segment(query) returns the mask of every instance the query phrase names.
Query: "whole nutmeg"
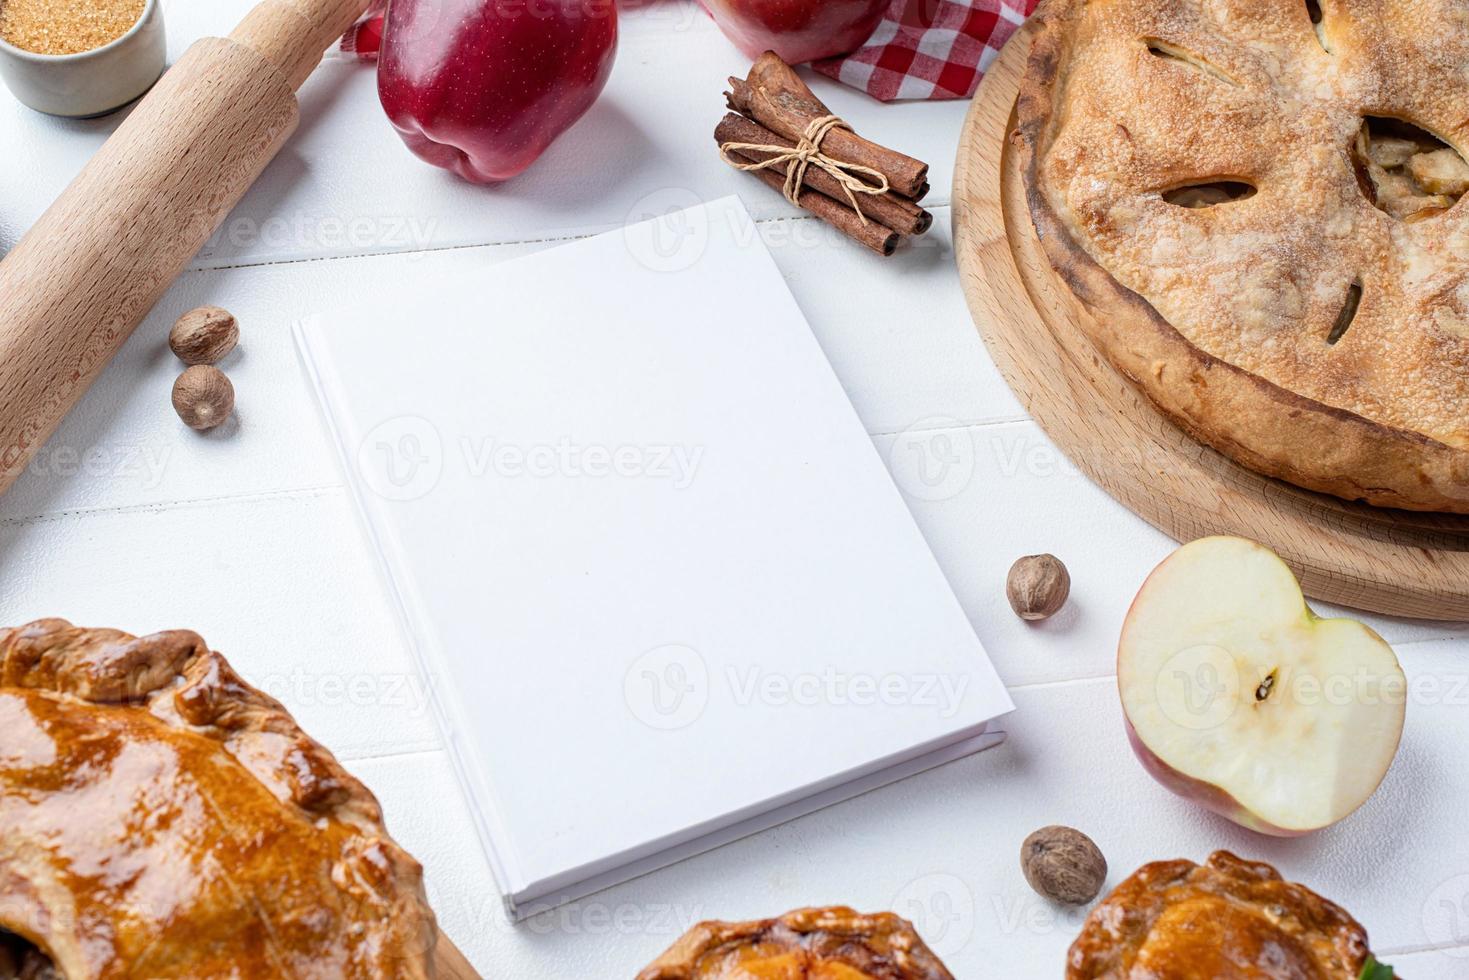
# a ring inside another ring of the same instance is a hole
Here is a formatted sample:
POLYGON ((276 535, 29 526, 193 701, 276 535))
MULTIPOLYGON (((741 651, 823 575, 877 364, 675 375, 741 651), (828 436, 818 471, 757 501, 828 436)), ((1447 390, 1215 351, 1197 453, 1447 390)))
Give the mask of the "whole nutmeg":
POLYGON ((217 307, 205 306, 188 311, 179 318, 170 332, 169 345, 174 354, 186 364, 191 366, 217 363, 232 351, 238 342, 238 326, 235 317, 226 310, 217 307))
POLYGON ((1070 577, 1065 565, 1050 553, 1019 558, 1012 566, 1007 577, 1006 591, 1011 608, 1023 619, 1030 621, 1043 620, 1053 615, 1063 607, 1069 595, 1070 577))
POLYGON ((235 396, 232 384, 226 375, 216 367, 197 364, 186 369, 175 382, 172 392, 172 403, 180 418, 190 427, 197 430, 210 430, 225 421, 233 409, 235 396))
POLYGON ((1021 865, 1026 880, 1035 891, 1043 897, 1060 903, 1076 905, 1086 904, 1096 897, 1106 880, 1107 863, 1097 846, 1087 835, 1069 827, 1053 825, 1039 829, 1026 838, 1021 847, 1021 865))

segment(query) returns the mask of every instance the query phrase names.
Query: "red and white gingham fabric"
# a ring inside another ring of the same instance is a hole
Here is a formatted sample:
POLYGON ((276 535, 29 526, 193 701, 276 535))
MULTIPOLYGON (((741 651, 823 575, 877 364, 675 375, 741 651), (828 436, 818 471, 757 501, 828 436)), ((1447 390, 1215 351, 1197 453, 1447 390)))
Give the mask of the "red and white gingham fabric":
POLYGON ((373 0, 363 17, 341 39, 340 48, 342 52, 366 60, 374 59, 378 56, 383 33, 387 0, 373 0))
POLYGON ((882 101, 906 99, 932 100, 970 98, 985 72, 1005 43, 1035 9, 1039 0, 893 0, 883 20, 866 43, 852 54, 815 62, 812 67, 819 72, 861 90, 882 101))
MULTIPOLYGON (((906 99, 931 100, 969 98, 1001 48, 1035 8, 1039 0, 893 0, 883 19, 865 45, 850 54, 813 63, 814 70, 861 90, 882 101, 906 99)), ((343 38, 342 51, 364 58, 375 58, 380 44, 385 0, 375 0, 366 17, 343 38)))

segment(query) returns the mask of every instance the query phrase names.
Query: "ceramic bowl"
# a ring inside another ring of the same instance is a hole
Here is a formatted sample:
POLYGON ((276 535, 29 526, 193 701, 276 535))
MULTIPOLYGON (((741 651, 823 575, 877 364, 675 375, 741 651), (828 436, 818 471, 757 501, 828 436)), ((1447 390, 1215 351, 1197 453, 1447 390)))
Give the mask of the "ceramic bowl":
POLYGON ((147 0, 141 17, 126 33, 102 47, 74 54, 48 55, 23 50, 0 39, 0 76, 21 103, 44 113, 69 117, 91 117, 106 114, 123 106, 145 93, 163 73, 166 60, 166 39, 160 0, 147 0))

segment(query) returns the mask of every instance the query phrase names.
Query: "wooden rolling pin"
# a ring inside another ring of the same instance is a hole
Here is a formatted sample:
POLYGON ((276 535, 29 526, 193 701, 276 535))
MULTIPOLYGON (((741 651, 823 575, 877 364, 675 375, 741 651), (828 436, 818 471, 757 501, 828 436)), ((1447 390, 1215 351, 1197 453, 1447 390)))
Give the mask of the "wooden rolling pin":
MULTIPOLYGON (((0 264, 0 493, 9 487, 66 414, 278 152, 299 123, 296 91, 321 60, 322 53, 362 15, 370 0, 266 0, 251 11, 228 38, 201 39, 169 70, 74 180, 0 264)), ((448 937, 440 934, 434 955, 438 975, 445 980, 477 980, 478 974, 448 937)))
POLYGON ((228 38, 206 38, 195 43, 136 108, 66 190, 0 263, 0 493, 9 487, 66 414, 270 162, 299 123, 296 92, 327 49, 363 12, 369 0, 266 0, 251 11, 228 38))

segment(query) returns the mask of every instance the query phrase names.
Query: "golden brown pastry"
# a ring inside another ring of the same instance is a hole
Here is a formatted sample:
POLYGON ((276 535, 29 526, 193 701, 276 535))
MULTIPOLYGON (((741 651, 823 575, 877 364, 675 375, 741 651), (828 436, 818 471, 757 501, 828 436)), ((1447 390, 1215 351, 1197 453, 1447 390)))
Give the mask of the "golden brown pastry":
POLYGON ((847 907, 797 909, 779 918, 739 923, 709 922, 698 924, 638 976, 637 980, 903 980, 953 980, 952 975, 922 941, 909 922, 890 912, 864 916, 847 907))
MULTIPOLYGON (((422 888, 421 867, 386 835, 378 802, 325 749, 302 732, 280 704, 246 684, 195 633, 179 631, 138 638, 117 631, 78 629, 58 619, 0 631, 0 918, 0 929, 28 941, 68 979, 128 977, 346 978, 429 977, 436 928, 422 888)), ((18 971, 36 969, 36 955, 7 941, 3 957, 18 971)))
POLYGON ((1185 860, 1157 862, 1143 866, 1094 908, 1068 954, 1066 980, 1358 980, 1369 957, 1367 933, 1347 912, 1300 885, 1284 881, 1269 864, 1245 861, 1225 851, 1214 852, 1203 867, 1185 860))
POLYGON ((1469 514, 1469 204, 1462 199, 1469 186, 1469 0, 1045 0, 1018 108, 1020 147, 1031 215, 1049 259, 1095 316, 1084 325, 1096 346, 1158 407, 1191 434, 1246 466, 1309 488, 1385 506, 1469 514))

